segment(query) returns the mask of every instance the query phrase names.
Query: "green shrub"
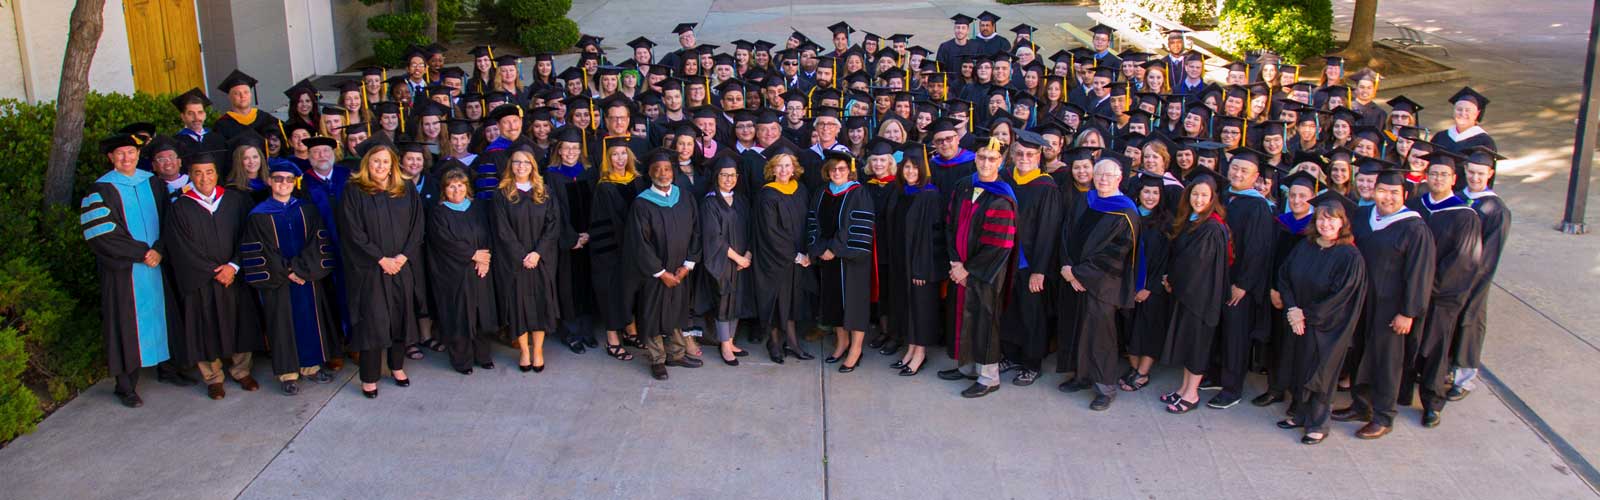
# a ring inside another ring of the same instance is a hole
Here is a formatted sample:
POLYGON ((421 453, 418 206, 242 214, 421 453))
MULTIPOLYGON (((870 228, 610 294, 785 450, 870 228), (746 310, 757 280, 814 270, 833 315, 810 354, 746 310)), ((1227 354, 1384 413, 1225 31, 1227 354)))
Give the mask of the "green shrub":
POLYGON ((1333 17, 1331 0, 1231 0, 1223 8, 1218 29, 1224 49, 1240 54, 1250 50, 1271 50, 1281 55, 1287 61, 1298 61, 1325 53, 1333 48, 1332 25, 1333 17))
POLYGON ((18 436, 32 431, 36 423, 43 414, 38 401, 32 390, 22 383, 21 375, 26 368, 27 357, 22 340, 14 328, 0 328, 0 442, 6 442, 18 436))
POLYGON ((563 19, 572 6, 572 0, 501 0, 497 6, 504 14, 517 20, 527 26, 551 23, 563 19))
POLYGON ((408 49, 413 46, 425 45, 429 43, 427 39, 419 35, 400 38, 384 38, 373 40, 374 59, 378 65, 386 67, 402 67, 406 65, 404 58, 408 49))
MULTIPOLYGON (((82 240, 75 206, 42 206, 43 167, 48 159, 55 118, 53 102, 33 104, 0 99, 0 193, 0 220, 7 221, 0 228, 0 302, 0 401, 0 442, 30 429, 38 417, 39 404, 29 392, 26 400, 8 391, 44 388, 53 402, 63 402, 105 374, 99 313, 100 291, 94 258, 82 240), (13 371, 14 340, 19 342, 26 364, 21 372, 13 371)), ((110 167, 106 159, 97 152, 96 141, 128 123, 144 120, 155 124, 159 134, 170 135, 180 127, 180 119, 168 101, 173 96, 102 94, 87 95, 83 144, 75 170, 75 193, 79 194, 110 167)))
POLYGON ((421 12, 407 12, 403 13, 384 14, 373 16, 367 19, 367 28, 373 31, 386 34, 395 38, 421 35, 426 28, 426 18, 421 12))
POLYGON ((524 26, 519 35, 519 42, 529 53, 552 52, 561 51, 574 45, 580 37, 579 27, 575 21, 563 17, 548 23, 524 26))
POLYGON ((1190 27, 1208 26, 1215 22, 1215 2, 1211 0, 1101 0, 1100 11, 1117 19, 1128 25, 1159 33, 1159 27, 1147 26, 1143 18, 1133 13, 1130 7, 1139 7, 1190 27))

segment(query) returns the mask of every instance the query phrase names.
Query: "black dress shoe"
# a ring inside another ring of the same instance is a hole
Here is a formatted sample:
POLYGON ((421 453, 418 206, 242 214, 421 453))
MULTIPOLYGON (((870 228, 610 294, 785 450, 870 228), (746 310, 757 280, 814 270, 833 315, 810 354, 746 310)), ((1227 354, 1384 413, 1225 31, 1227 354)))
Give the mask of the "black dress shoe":
POLYGON ((1326 438, 1326 432, 1321 436, 1317 437, 1313 437, 1306 435, 1301 438, 1301 443, 1307 445, 1315 445, 1320 443, 1326 438))
POLYGON ((584 343, 581 339, 573 339, 565 342, 568 348, 575 354, 583 354, 586 350, 584 343))
POLYGON ((867 347, 873 349, 878 349, 884 346, 889 340, 886 335, 879 335, 869 342, 867 343, 867 347))
POLYGON ((769 358, 773 363, 778 364, 784 364, 784 357, 782 353, 776 354, 769 354, 769 358))
POLYGON ((1371 416, 1370 412, 1361 412, 1352 407, 1348 407, 1341 409, 1337 409, 1330 413, 1330 419, 1339 422, 1362 421, 1371 421, 1371 416))
POLYGON ((736 356, 732 359, 723 358, 722 360, 726 365, 731 366, 739 366, 739 361, 736 356))
POLYGON ((1451 402, 1460 401, 1466 398, 1472 391, 1461 387, 1462 386, 1454 386, 1448 390, 1445 396, 1446 400, 1451 402))
POLYGON ((1421 420, 1422 426, 1426 428, 1435 428, 1439 426, 1441 422, 1441 416, 1439 411, 1435 410, 1424 410, 1421 420))
POLYGON ((545 365, 534 365, 529 368, 535 373, 541 373, 545 370, 545 365))
POLYGON ((991 386, 986 386, 979 383, 973 383, 970 387, 961 392, 961 396, 965 398, 978 398, 994 392, 999 389, 999 385, 991 386))
POLYGON ((468 367, 466 368, 456 369, 457 372, 463 375, 470 375, 474 372, 472 367, 468 367))
POLYGON ((1111 394, 1098 394, 1092 402, 1089 408, 1094 411, 1103 411, 1107 410, 1115 398, 1115 393, 1111 394))
POLYGON ((664 364, 653 364, 650 366, 651 376, 657 380, 667 380, 669 376, 664 364))
POLYGON ((844 358, 841 356, 832 356, 830 355, 824 359, 825 363, 832 364, 840 362, 844 358))
POLYGON ((1264 407, 1287 400, 1281 393, 1272 391, 1268 391, 1251 400, 1251 404, 1258 407, 1264 407))
POLYGON ((407 379, 394 379, 394 384, 399 387, 410 387, 411 383, 408 377, 407 379))
POLYGON ((299 391, 297 380, 288 380, 286 381, 280 381, 280 387, 281 391, 284 395, 291 396, 297 395, 299 391))
POLYGON ((895 369, 900 369, 906 367, 906 363, 902 360, 898 360, 890 365, 890 368, 895 369))
POLYGON ((123 405, 130 408, 138 408, 143 406, 142 398, 137 393, 133 392, 127 393, 117 393, 116 396, 123 405))
POLYGON ((920 365, 917 369, 913 369, 908 365, 902 367, 898 374, 900 376, 904 377, 908 377, 917 375, 920 371, 920 365))
POLYGON ((1227 409, 1236 405, 1242 398, 1234 395, 1223 392, 1215 396, 1206 403, 1206 406, 1213 409, 1227 409))
POLYGON ((735 357, 745 357, 749 355, 749 351, 744 350, 740 350, 734 352, 735 357))
POLYGON ((972 380, 976 380, 976 377, 971 377, 961 372, 959 368, 951 368, 953 369, 942 370, 936 373, 941 380, 948 380, 953 381, 965 379, 972 380))
POLYGON ((364 389, 362 391, 364 396, 369 399, 375 399, 378 395, 379 390, 375 386, 375 388, 369 391, 364 389))
POLYGON ((789 356, 802 360, 810 360, 815 359, 815 356, 811 354, 802 348, 796 347, 784 347, 784 353, 789 356))
MULTIPOLYGON (((849 373, 854 371, 857 367, 850 365, 841 363, 838 369, 839 373, 849 373)), ((857 364, 859 366, 859 359, 857 364)))
POLYGON ((1277 421, 1276 425, 1278 428, 1287 430, 1290 429, 1300 428, 1304 427, 1302 424, 1295 422, 1291 419, 1277 421))
POLYGON ((697 368, 703 366, 703 361, 689 356, 685 356, 675 360, 669 360, 664 364, 667 366, 673 366, 685 368, 697 368))
POLYGON ((533 369, 532 365, 520 365, 519 363, 518 367, 521 372, 526 373, 532 371, 533 371, 533 369))
POLYGON ((1058 385, 1058 390, 1067 393, 1075 393, 1090 388, 1092 383, 1083 379, 1074 379, 1062 383, 1058 385))
POLYGON ((479 364, 480 368, 488 370, 495 369, 495 365, 492 361, 488 362, 479 364))
POLYGON ((894 354, 900 350, 900 344, 893 342, 889 342, 880 348, 877 352, 881 355, 888 356, 894 354))

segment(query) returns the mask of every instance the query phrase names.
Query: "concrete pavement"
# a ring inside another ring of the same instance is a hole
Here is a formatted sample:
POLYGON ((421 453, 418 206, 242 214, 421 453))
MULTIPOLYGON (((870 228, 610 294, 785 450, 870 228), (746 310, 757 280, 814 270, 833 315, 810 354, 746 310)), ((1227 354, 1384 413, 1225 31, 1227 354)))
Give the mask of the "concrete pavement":
MULTIPOLYGON (((1600 436, 1587 412, 1600 394, 1600 379, 1588 368, 1600 361, 1600 322, 1587 300, 1600 292, 1600 250, 1592 236, 1565 236, 1548 229, 1559 219, 1581 75, 1587 5, 1544 1, 1516 6, 1515 17, 1493 0, 1438 2, 1385 0, 1378 16, 1431 31, 1474 78, 1469 83, 1492 98, 1485 125, 1507 155, 1498 187, 1517 217, 1492 301, 1487 363, 1517 398, 1486 388, 1447 409, 1442 428, 1421 429, 1414 409, 1402 410, 1395 433, 1374 443, 1353 439, 1354 425, 1338 424, 1322 446, 1300 446, 1297 432, 1275 429, 1282 407, 1198 411, 1178 417, 1164 413, 1155 398, 1177 382, 1171 369, 1158 370, 1150 388, 1121 396, 1107 413, 1087 411, 1088 396, 1060 394, 1053 374, 1028 389, 1009 386, 978 402, 959 399, 960 383, 939 381, 931 373, 951 363, 937 357, 914 379, 895 376, 886 357, 868 354, 855 374, 839 374, 819 361, 774 366, 758 354, 729 369, 710 356, 705 369, 673 369, 669 382, 649 380, 642 360, 622 364, 595 352, 576 357, 552 342, 545 374, 519 374, 512 350, 497 346, 498 369, 464 377, 451 372, 438 353, 407 366, 416 384, 402 389, 385 380, 378 400, 365 400, 346 372, 334 386, 309 386, 296 398, 231 389, 226 401, 208 401, 201 390, 145 383, 146 408, 131 411, 118 406, 103 381, 0 452, 0 496, 11 498, 379 498, 518 498, 721 497, 776 498, 1324 498, 1334 494, 1359 498, 1591 498, 1596 496, 1550 444, 1554 434, 1595 463, 1600 456, 1600 436)), ((699 21, 701 42, 723 44, 736 38, 781 40, 793 26, 822 41, 826 25, 842 20, 879 34, 914 33, 913 43, 932 48, 949 36, 948 15, 989 10, 1003 16, 1002 27, 1088 21, 1083 8, 1042 5, 1005 6, 981 1, 890 1, 823 4, 752 0, 673 2, 579 0, 570 14, 587 32, 606 37, 609 50, 643 32, 670 49, 673 24, 699 21)), ((1429 107, 1422 117, 1437 129, 1446 125, 1448 97, 1461 81, 1399 90, 1429 107)), ((1065 33, 1046 29, 1035 36, 1047 51, 1071 44, 1065 33)), ((1352 2, 1340 0, 1335 11, 1347 16, 1352 2)))

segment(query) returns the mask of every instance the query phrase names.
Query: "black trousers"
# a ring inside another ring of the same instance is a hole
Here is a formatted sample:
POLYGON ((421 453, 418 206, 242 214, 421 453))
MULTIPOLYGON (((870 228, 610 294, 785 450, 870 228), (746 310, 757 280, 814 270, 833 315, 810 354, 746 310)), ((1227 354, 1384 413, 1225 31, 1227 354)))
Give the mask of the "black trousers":
POLYGON ((1218 333, 1219 363, 1213 366, 1213 375, 1222 387, 1222 392, 1242 397, 1245 378, 1248 371, 1252 344, 1252 333, 1254 329, 1258 306, 1248 296, 1235 306, 1224 306, 1221 317, 1221 326, 1218 333))
POLYGON ((137 384, 139 377, 139 369, 134 369, 133 371, 123 374, 119 374, 114 377, 115 383, 115 387, 114 392, 119 395, 126 395, 136 393, 137 384))
POLYGON ((450 337, 445 342, 452 367, 457 370, 464 370, 472 367, 472 363, 486 364, 492 361, 490 354, 490 344, 480 336, 469 337, 465 336, 450 337))
POLYGON ((405 345, 396 344, 390 347, 360 351, 359 376, 363 383, 375 383, 379 381, 382 375, 381 371, 385 353, 387 354, 387 359, 390 370, 403 370, 405 358, 405 345))
POLYGON ((1002 317, 1001 342, 1002 354, 1006 360, 1020 364, 1027 369, 1037 372, 1042 370, 1042 360, 1046 355, 1047 344, 1051 333, 1046 318, 1044 293, 1033 293, 1029 291, 1026 279, 1016 279, 1012 291, 1011 303, 1002 317))

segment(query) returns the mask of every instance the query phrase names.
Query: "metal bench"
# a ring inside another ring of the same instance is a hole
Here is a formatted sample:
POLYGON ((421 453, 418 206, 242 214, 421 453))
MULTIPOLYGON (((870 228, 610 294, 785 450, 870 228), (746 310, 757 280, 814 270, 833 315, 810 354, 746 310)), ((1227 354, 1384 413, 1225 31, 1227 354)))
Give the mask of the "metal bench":
POLYGON ((1381 41, 1392 43, 1398 45, 1406 50, 1411 50, 1417 48, 1421 48, 1436 49, 1440 51, 1446 56, 1450 55, 1448 49, 1440 45, 1435 44, 1428 41, 1425 33, 1410 27, 1389 21, 1384 22, 1395 29, 1400 33, 1399 37, 1384 38, 1381 41))

